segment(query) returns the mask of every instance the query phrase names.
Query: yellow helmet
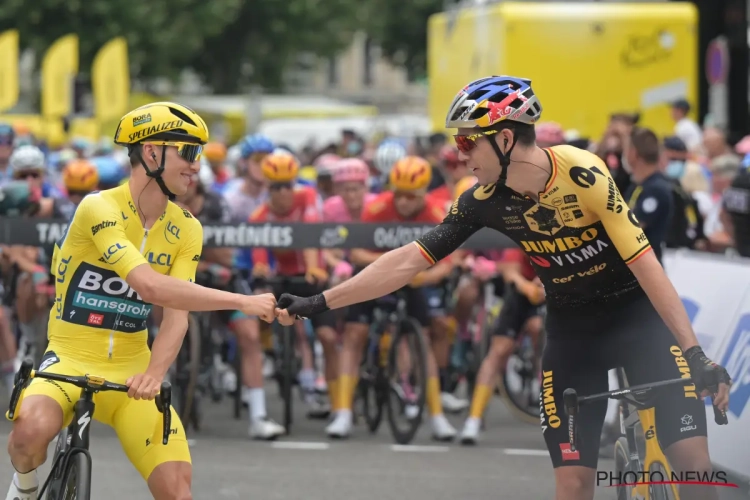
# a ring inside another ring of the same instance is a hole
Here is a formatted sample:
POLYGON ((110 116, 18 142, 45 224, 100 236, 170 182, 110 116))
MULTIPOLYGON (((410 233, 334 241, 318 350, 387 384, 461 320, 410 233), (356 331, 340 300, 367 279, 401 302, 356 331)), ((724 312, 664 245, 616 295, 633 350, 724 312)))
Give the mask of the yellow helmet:
POLYGON ((264 157, 261 161, 261 169, 263 177, 271 182, 281 183, 294 181, 298 175, 300 167, 298 160, 292 155, 288 153, 273 153, 264 157))
POLYGON ((97 188, 99 181, 99 176, 97 167, 92 163, 86 160, 72 160, 64 167, 63 174, 63 181, 67 190, 72 191, 77 191, 90 192, 97 188))
POLYGON ((390 173, 389 179, 391 187, 398 190, 409 191, 413 191, 427 188, 431 181, 432 177, 432 167, 425 159, 415 156, 406 156, 395 163, 390 173))
POLYGON ((227 154, 227 149, 225 145, 219 142, 208 142, 203 149, 203 154, 209 162, 221 162, 225 161, 227 154))
POLYGON ((208 127, 202 118, 190 108, 176 103, 168 102, 156 102, 139 107, 123 116, 117 128, 114 138, 116 145, 129 146, 147 141, 158 141, 180 143, 206 144, 209 137, 208 127))
POLYGON ((454 188, 453 199, 455 200, 459 198, 462 194, 472 187, 477 183, 477 178, 473 176, 468 176, 460 179, 456 184, 454 188))

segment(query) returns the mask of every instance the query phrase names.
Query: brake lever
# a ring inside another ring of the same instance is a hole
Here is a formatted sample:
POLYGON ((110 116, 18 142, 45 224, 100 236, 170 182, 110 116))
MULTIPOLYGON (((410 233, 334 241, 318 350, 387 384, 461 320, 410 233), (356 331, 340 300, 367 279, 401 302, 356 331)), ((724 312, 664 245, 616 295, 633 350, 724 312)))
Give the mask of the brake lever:
POLYGON ((161 385, 161 389, 160 393, 157 397, 157 407, 163 415, 163 426, 162 441, 163 445, 167 445, 171 429, 171 384, 165 380, 161 385))
POLYGON ((23 361, 21 366, 14 378, 14 386, 11 395, 8 412, 6 416, 8 420, 14 420, 19 400, 22 393, 30 379, 33 366, 33 361, 27 358, 23 361))

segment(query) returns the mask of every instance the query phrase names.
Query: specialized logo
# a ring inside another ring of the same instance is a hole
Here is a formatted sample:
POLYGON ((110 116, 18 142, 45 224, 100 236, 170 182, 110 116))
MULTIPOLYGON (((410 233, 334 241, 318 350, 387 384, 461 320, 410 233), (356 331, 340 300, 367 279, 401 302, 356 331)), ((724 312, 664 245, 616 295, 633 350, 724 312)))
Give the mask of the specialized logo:
POLYGON ((543 431, 544 433, 547 428, 546 422, 551 428, 558 428, 561 424, 561 420, 557 414, 557 411, 553 393, 553 373, 551 370, 543 372, 542 391, 540 399, 540 418, 543 431))
POLYGON ((112 270, 100 268, 83 262, 72 275, 68 291, 65 295, 63 309, 64 314, 59 314, 60 318, 67 322, 84 326, 120 331, 126 333, 135 333, 143 330, 144 322, 151 312, 152 306, 148 304, 121 278, 112 270))
POLYGON ((112 227, 116 225, 116 221, 104 221, 100 223, 91 227, 92 236, 93 235, 95 235, 100 231, 107 228, 112 227))
POLYGON ((151 113, 143 115, 137 116, 133 118, 133 126, 138 126, 151 122, 152 120, 151 113))
POLYGON ((489 198, 494 194, 496 187, 496 182, 485 186, 481 185, 476 188, 473 193, 474 198, 481 201, 485 200, 489 198))
POLYGON ((530 229, 535 232, 547 235, 554 235, 564 227, 564 223, 557 209, 553 206, 540 203, 535 205, 524 213, 524 217, 530 229))
POLYGON ((181 120, 172 120, 174 121, 165 122, 159 125, 147 127, 129 134, 129 141, 133 142, 137 140, 146 138, 161 132, 182 128, 184 122, 181 120))
POLYGON ((79 438, 83 440, 83 433, 86 428, 89 424, 91 420, 90 413, 88 410, 85 414, 80 417, 77 423, 78 423, 79 429, 79 438))

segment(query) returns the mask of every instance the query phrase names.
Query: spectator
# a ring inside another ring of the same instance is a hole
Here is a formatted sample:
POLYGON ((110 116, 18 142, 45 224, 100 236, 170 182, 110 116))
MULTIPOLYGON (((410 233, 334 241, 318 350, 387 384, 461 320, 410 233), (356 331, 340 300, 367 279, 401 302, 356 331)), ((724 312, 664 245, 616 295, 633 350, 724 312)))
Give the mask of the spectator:
POLYGON ((711 193, 694 193, 700 211, 705 219, 704 232, 710 243, 711 251, 722 252, 733 244, 721 221, 722 201, 723 193, 730 185, 733 179, 740 169, 740 161, 738 157, 732 154, 727 154, 714 158, 710 164, 711 176, 711 193))
POLYGON ((440 133, 435 133, 429 136, 427 149, 424 153, 424 158, 427 159, 432 167, 432 179, 428 188, 430 192, 445 184, 445 179, 441 170, 439 167, 440 163, 440 153, 443 147, 447 145, 447 135, 440 133))
POLYGON ((679 137, 673 136, 665 138, 663 143, 664 151, 664 155, 666 160, 665 171, 666 175, 672 179, 679 182, 682 187, 687 193, 691 194, 695 192, 709 192, 709 186, 708 178, 699 164, 690 159, 690 155, 684 142, 679 137))
POLYGON ((558 124, 553 122, 539 123, 535 126, 536 138, 536 142, 539 147, 545 148, 565 144, 565 138, 563 128, 558 124))
POLYGON ((637 127, 632 129, 626 152, 626 158, 630 167, 633 182, 625 198, 639 221, 657 257, 661 262, 662 248, 665 243, 673 211, 672 186, 667 177, 661 172, 659 164, 660 158, 660 145, 656 134, 649 129, 637 127))
POLYGON ((9 162, 13 149, 15 134, 13 127, 7 124, 0 124, 0 185, 4 184, 12 180, 11 177, 12 174, 9 168, 9 162))
POLYGON ((728 234, 731 238, 733 248, 743 257, 750 257, 750 168, 744 166, 740 173, 734 177, 730 187, 724 191, 723 202, 722 222, 728 234))
POLYGON ((726 136, 724 132, 716 128, 710 127, 705 129, 703 136, 703 145, 705 154, 709 163, 715 159, 723 155, 734 155, 732 148, 728 144, 726 136))
POLYGON ((622 193, 627 192, 630 184, 630 175, 623 164, 623 153, 625 142, 623 135, 624 131, 620 130, 611 130, 605 134, 602 140, 597 146, 596 153, 606 164, 613 178, 618 189, 622 193))
POLYGON ((700 126, 687 116, 690 111, 691 107, 687 100, 683 99, 679 99, 672 104, 672 117, 675 122, 675 127, 674 132, 676 136, 680 138, 687 147, 690 152, 694 152, 698 150, 702 143, 702 135, 700 126))

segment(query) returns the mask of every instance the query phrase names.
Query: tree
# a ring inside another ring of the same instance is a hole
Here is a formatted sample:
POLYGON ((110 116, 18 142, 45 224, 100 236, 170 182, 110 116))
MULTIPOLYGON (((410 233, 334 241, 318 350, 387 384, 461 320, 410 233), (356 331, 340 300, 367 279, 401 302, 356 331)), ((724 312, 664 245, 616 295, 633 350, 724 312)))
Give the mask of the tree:
POLYGON ((4 0, 0 5, 0 31, 11 28, 19 29, 22 47, 33 49, 41 57, 49 46, 58 38, 69 33, 75 33, 79 35, 81 73, 87 73, 96 53, 103 44, 117 36, 124 36, 128 42, 130 64, 139 77, 176 76, 194 54, 202 49, 205 38, 219 33, 227 23, 232 21, 244 0, 126 0, 34 0, 32 7, 27 0, 4 0))
POLYGON ((367 31, 373 40, 380 46, 384 56, 397 65, 405 67, 412 77, 420 77, 426 75, 427 29, 427 22, 430 15, 443 11, 444 0, 369 0, 367 3, 373 14, 368 16, 369 21, 367 31))
POLYGON ((203 51, 195 53, 192 63, 193 67, 217 93, 230 93, 238 91, 248 84, 258 84, 270 90, 280 89, 283 85, 284 72, 300 53, 311 53, 321 57, 330 56, 343 49, 349 44, 356 30, 363 24, 358 17, 362 9, 360 0, 245 0, 233 21, 223 28, 221 32, 207 39, 203 51))

